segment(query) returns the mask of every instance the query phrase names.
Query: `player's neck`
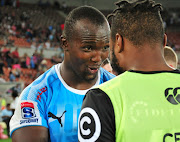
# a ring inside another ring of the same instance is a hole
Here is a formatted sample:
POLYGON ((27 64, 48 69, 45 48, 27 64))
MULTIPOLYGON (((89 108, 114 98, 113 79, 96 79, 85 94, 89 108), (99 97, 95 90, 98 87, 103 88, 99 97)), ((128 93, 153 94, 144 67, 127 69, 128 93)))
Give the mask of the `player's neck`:
POLYGON ((98 79, 98 74, 96 78, 90 81, 85 80, 85 79, 80 76, 76 75, 71 69, 66 68, 66 66, 62 63, 60 68, 60 72, 61 76, 68 86, 69 86, 76 89, 81 90, 85 90, 90 88, 95 85, 98 79))
MULTIPOLYGON (((165 61, 161 52, 156 52, 152 50, 150 51, 146 50, 144 51, 140 53, 141 52, 136 52, 136 57, 135 61, 133 58, 131 61, 128 68, 134 70, 148 71, 152 71, 169 70, 174 70, 168 66, 165 61)), ((155 48, 154 50, 156 50, 155 48)))

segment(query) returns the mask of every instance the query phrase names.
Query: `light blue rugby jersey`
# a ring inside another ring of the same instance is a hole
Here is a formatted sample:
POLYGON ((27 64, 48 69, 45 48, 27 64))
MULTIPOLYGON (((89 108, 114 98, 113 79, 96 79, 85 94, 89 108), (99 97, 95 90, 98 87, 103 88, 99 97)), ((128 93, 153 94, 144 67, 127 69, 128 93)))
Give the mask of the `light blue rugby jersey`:
MULTIPOLYGON (((13 116, 10 122, 10 134, 12 135, 13 131, 19 128, 27 126, 41 126, 49 128, 51 142, 77 142, 78 140, 77 134, 78 128, 77 130, 78 119, 81 107, 85 93, 89 90, 79 90, 72 88, 65 83, 61 76, 59 72, 61 64, 57 64, 51 68, 39 77, 32 83, 24 89, 20 96, 20 99, 16 108, 15 114, 13 116)), ((98 79, 96 83, 92 88, 99 84, 100 84, 115 77, 114 75, 108 72, 101 67, 98 75, 98 79)))

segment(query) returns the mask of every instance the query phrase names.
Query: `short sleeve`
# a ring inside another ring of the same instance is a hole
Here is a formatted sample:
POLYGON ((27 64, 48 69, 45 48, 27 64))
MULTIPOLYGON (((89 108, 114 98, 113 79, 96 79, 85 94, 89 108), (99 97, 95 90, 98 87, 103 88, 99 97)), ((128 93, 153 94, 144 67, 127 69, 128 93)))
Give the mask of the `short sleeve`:
POLYGON ((105 142, 103 141, 114 142, 115 140, 115 117, 113 107, 110 99, 106 93, 101 90, 97 88, 89 91, 87 93, 84 99, 79 118, 78 129, 78 140, 81 142, 85 141, 94 142, 105 142))
POLYGON ((10 122, 10 135, 17 129, 28 126, 39 126, 48 127, 47 120, 46 121, 45 103, 46 99, 47 87, 43 87, 43 89, 31 88, 26 88, 22 93, 18 100, 14 114, 11 119, 10 122))

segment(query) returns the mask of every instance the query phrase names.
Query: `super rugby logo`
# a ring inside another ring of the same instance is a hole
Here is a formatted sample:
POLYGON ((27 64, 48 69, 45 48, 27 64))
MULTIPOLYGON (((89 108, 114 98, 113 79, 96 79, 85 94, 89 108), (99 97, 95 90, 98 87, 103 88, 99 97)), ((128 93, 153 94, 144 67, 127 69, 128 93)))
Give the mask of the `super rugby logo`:
POLYGON ((100 135, 101 129, 100 119, 99 118, 96 112, 91 108, 83 108, 81 112, 79 118, 78 134, 78 138, 80 142, 85 142, 83 141, 89 142, 93 142, 97 140, 100 135))
POLYGON ((34 104, 31 102, 22 102, 21 105, 21 110, 22 118, 27 119, 36 117, 36 115, 34 109, 34 104))
POLYGON ((180 103, 180 87, 176 87, 178 88, 167 88, 165 91, 165 96, 168 101, 172 104, 176 105, 180 103))

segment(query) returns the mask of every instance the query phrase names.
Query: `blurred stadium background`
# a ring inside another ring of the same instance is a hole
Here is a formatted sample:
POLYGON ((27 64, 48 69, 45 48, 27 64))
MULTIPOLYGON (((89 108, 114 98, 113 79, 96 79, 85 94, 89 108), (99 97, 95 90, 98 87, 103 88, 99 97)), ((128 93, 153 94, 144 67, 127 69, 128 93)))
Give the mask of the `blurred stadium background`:
MULTIPOLYGON (((61 47, 60 41, 60 37, 62 33, 64 26, 64 21, 67 14, 74 8, 78 6, 85 5, 89 5, 93 6, 97 8, 104 13, 106 17, 115 7, 114 2, 115 4, 116 0, 0 0, 0 100, 5 99, 7 104, 12 101, 11 95, 12 91, 16 89, 20 92, 35 79, 45 71, 55 64, 63 61, 63 51, 61 47)), ((163 10, 162 14, 166 31, 168 38, 168 45, 174 49, 178 56, 179 60, 178 65, 178 69, 180 66, 180 0, 154 0, 157 2, 163 4, 163 10)))

